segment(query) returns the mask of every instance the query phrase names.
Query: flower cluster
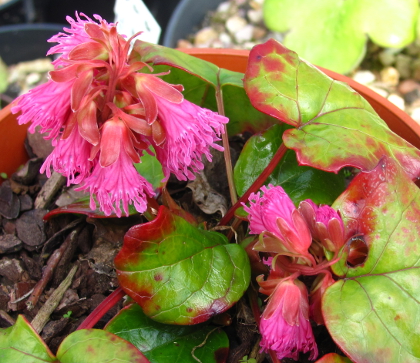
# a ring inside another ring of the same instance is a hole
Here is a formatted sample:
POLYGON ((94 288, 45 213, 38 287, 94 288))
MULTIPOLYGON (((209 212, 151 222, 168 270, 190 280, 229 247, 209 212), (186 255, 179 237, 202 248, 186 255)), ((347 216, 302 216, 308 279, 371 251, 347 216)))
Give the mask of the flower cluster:
POLYGON ((16 100, 11 112, 21 114, 18 118, 20 124, 33 122, 29 129, 33 133, 37 127, 50 138, 55 148, 42 167, 49 177, 51 168, 67 177, 68 184, 80 184, 80 189, 89 191, 91 195, 91 208, 95 210, 97 201, 102 211, 108 216, 113 212, 121 216, 121 207, 128 215, 128 205, 132 203, 139 212, 145 212, 147 205, 146 198, 155 195, 151 184, 136 171, 134 164, 139 163, 144 152, 152 153, 152 147, 163 169, 166 180, 172 172, 180 180, 194 179, 194 172, 203 169, 202 155, 211 161, 210 147, 223 150, 217 143, 228 119, 216 113, 195 105, 184 99, 181 86, 167 83, 160 78, 161 74, 140 73, 145 66, 151 72, 151 67, 142 62, 129 59, 130 40, 117 33, 116 25, 107 22, 97 15, 92 19, 76 12, 76 19, 67 18, 71 27, 52 37, 49 41, 59 43, 50 49, 48 55, 60 55, 53 63, 55 68, 50 74, 50 80, 16 100))
POLYGON ((260 234, 260 239, 254 246, 255 250, 268 253, 272 256, 264 262, 270 266, 270 272, 266 280, 262 275, 257 277, 261 293, 269 296, 267 305, 261 317, 260 330, 262 336, 261 345, 263 351, 274 350, 279 359, 286 358, 298 359, 299 352, 310 353, 309 359, 314 359, 319 355, 309 319, 310 317, 318 324, 323 324, 321 309, 321 298, 326 289, 335 282, 328 268, 334 261, 326 261, 324 251, 332 252, 336 256, 344 244, 345 235, 343 222, 337 211, 326 205, 318 206, 310 200, 304 200, 297 209, 282 187, 269 185, 261 188, 261 192, 251 194, 249 198, 250 206, 243 205, 248 217, 251 234, 260 234), (318 275, 314 281, 309 294, 306 286, 297 278, 301 275, 318 275))

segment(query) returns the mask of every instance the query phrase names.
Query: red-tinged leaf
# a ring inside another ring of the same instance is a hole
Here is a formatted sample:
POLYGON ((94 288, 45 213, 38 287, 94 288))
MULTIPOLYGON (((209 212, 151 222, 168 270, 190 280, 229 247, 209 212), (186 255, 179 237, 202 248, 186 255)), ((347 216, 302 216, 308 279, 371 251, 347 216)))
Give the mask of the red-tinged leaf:
POLYGON ((250 54, 250 58, 244 82, 246 91, 252 103, 257 109, 297 128, 284 131, 283 140, 287 147, 296 151, 299 163, 332 172, 338 172, 343 166, 351 166, 364 170, 372 170, 384 154, 396 158, 412 179, 420 175, 420 151, 391 131, 364 99, 347 85, 330 78, 313 66, 300 59, 296 53, 286 48, 273 39, 265 43, 254 47, 250 54))
MULTIPOLYGON (((92 218, 115 218, 119 217, 116 214, 112 213, 108 216, 107 216, 101 211, 99 209, 93 210, 90 207, 90 196, 79 199, 78 201, 68 205, 54 209, 49 212, 43 217, 44 221, 48 221, 53 217, 62 214, 82 214, 92 218)), ((128 208, 129 215, 134 215, 138 213, 134 206, 130 204, 128 208)))
POLYGON ((23 316, 19 315, 15 325, 4 329, 0 329, 0 362, 5 363, 34 363, 57 362, 58 361, 37 333, 23 316))
POLYGON ((131 54, 131 62, 140 61, 152 63, 156 72, 164 72, 170 69, 170 74, 163 77, 165 81, 173 84, 182 83, 185 89, 183 93, 185 98, 194 103, 212 110, 217 111, 217 106, 215 96, 215 89, 221 89, 224 103, 225 114, 230 120, 227 126, 229 135, 233 135, 247 131, 256 132, 263 130, 276 123, 275 119, 256 110, 251 104, 243 88, 243 74, 221 68, 211 63, 186 54, 176 50, 137 40, 131 54))
POLYGON ((243 248, 236 244, 228 244, 227 238, 220 233, 201 230, 191 225, 182 218, 170 213, 168 209, 162 206, 155 220, 132 228, 126 234, 123 247, 114 260, 118 279, 123 290, 139 304, 147 316, 159 322, 184 325, 204 322, 212 316, 228 309, 241 297, 247 288, 250 280, 250 267, 248 258, 243 248))
POLYGON ((353 243, 355 239, 364 241, 368 253, 366 259, 353 267, 348 262, 348 249, 344 248, 343 256, 333 267, 333 271, 344 278, 328 288, 323 298, 323 315, 328 329, 335 341, 353 362, 420 362, 420 327, 417 319, 420 309, 420 197, 419 188, 412 182, 398 164, 392 158, 383 158, 373 171, 360 173, 332 206, 339 210, 344 222, 348 240, 347 247, 353 243))
POLYGON ((211 325, 185 326, 161 324, 147 317, 137 304, 131 304, 120 311, 107 325, 105 330, 113 333, 130 342, 138 348, 149 359, 151 363, 167 363, 173 361, 185 363, 194 363, 198 362, 207 363, 221 363, 226 362, 229 348, 229 341, 227 335, 223 330, 211 325))
POLYGON ((65 338, 61 344, 57 352, 57 357, 61 363, 102 363, 106 362, 131 363, 150 363, 148 359, 131 343, 111 333, 97 329, 82 329, 74 332, 65 338))
POLYGON ((342 356, 335 353, 330 353, 325 355, 320 359, 318 361, 317 359, 316 363, 353 363, 346 357, 342 356))

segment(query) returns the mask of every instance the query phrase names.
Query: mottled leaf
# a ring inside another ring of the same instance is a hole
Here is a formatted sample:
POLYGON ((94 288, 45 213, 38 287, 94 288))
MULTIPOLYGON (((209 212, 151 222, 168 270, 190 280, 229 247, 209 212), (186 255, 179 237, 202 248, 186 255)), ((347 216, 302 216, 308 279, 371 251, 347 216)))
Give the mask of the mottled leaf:
POLYGON ((52 353, 37 333, 23 316, 19 315, 15 324, 8 328, 0 329, 0 362, 5 363, 31 363, 54 362, 58 362, 52 353))
POLYGON ((201 106, 217 112, 217 106, 215 96, 215 89, 222 90, 225 112, 230 121, 227 126, 229 135, 234 135, 245 131, 256 132, 266 129, 278 121, 256 110, 251 104, 243 88, 243 74, 221 68, 211 63, 186 54, 176 50, 137 40, 131 54, 132 60, 141 61, 153 64, 156 72, 170 71, 169 75, 162 77, 165 81, 175 84, 181 84, 185 87, 184 95, 186 99, 201 106))
MULTIPOLYGON (((272 184, 276 186, 281 185, 296 205, 303 199, 311 199, 317 204, 332 204, 337 197, 344 191, 345 185, 344 175, 342 173, 336 174, 331 173, 305 166, 298 165, 294 151, 288 150, 283 158, 270 176, 266 180, 265 185, 272 184)), ((275 125, 262 134, 258 134, 251 137, 245 145, 234 168, 234 180, 237 191, 239 195, 243 195, 246 191, 263 171, 273 157, 280 145, 282 141, 281 137, 285 126, 275 125)))
POLYGON ((352 166, 364 170, 372 170, 384 155, 396 158, 410 176, 415 179, 420 173, 420 151, 391 131, 364 99, 347 85, 330 78, 313 66, 302 60, 293 52, 274 40, 270 40, 265 43, 254 47, 250 54, 249 62, 244 82, 246 91, 254 107, 295 127, 284 132, 283 139, 285 146, 296 151, 299 163, 327 171, 336 172, 345 166, 352 166))
POLYGON ((347 358, 342 356, 335 353, 330 353, 325 355, 320 359, 318 361, 317 359, 316 363, 353 363, 347 358))
POLYGON ((149 363, 149 360, 131 343, 109 332, 97 329, 82 329, 74 332, 65 338, 58 349, 57 357, 61 363, 149 363))
POLYGON ((126 234, 123 247, 114 260, 119 282, 124 291, 140 305, 147 316, 159 322, 175 324, 195 324, 205 321, 214 315, 222 312, 229 308, 243 295, 250 281, 250 269, 248 257, 241 246, 234 244, 229 244, 226 237, 220 233, 201 230, 193 226, 182 218, 170 213, 168 209, 162 206, 155 220, 131 228, 126 234))
POLYGON ((227 357, 229 342, 226 334, 219 328, 212 326, 204 326, 200 325, 188 326, 171 325, 159 323, 147 317, 142 310, 137 304, 132 304, 120 311, 107 325, 105 330, 115 334, 130 342, 138 348, 148 358, 151 363, 164 363, 171 362, 196 363, 193 354, 203 363, 216 363, 225 362, 227 357))
POLYGON ((405 47, 415 39, 415 27, 418 10, 418 0, 348 0, 344 1, 330 0, 299 0, 298 4, 295 0, 265 0, 264 7, 264 20, 270 29, 280 32, 287 32, 284 39, 284 44, 300 54, 305 59, 317 65, 342 73, 347 73, 356 67, 364 58, 368 37, 374 42, 382 47, 401 48, 405 47))
POLYGON ((344 277, 326 291, 323 302, 323 313, 327 327, 333 338, 350 359, 356 362, 394 362, 399 363, 420 362, 420 326, 418 322, 420 315, 420 196, 418 187, 413 183, 393 159, 384 158, 373 171, 360 173, 332 206, 340 211, 344 222, 349 245, 356 239, 365 243, 368 249, 367 259, 354 267, 347 265, 348 253, 346 249, 340 261, 333 268, 333 272, 344 277))

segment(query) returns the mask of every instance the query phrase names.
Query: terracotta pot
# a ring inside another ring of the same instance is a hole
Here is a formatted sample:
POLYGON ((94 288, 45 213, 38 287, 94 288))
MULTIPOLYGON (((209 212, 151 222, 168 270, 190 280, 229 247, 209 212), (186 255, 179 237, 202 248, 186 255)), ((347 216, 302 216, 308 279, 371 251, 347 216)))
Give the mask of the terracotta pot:
MULTIPOLYGON (((353 88, 363 96, 373 107, 380 116, 388 125, 392 130, 418 148, 420 148, 420 125, 415 122, 411 117, 387 100, 373 91, 347 77, 328 70, 321 69, 328 75, 334 79, 348 83, 353 88)), ((6 106, 0 113, 0 172, 5 172, 9 175, 28 159, 23 144, 26 134, 27 126, 18 126, 16 120, 16 115, 10 114, 10 106, 6 106)), ((240 72, 244 72, 246 68, 249 51, 243 50, 213 49, 180 49, 184 52, 205 60, 209 61, 221 67, 240 72)))

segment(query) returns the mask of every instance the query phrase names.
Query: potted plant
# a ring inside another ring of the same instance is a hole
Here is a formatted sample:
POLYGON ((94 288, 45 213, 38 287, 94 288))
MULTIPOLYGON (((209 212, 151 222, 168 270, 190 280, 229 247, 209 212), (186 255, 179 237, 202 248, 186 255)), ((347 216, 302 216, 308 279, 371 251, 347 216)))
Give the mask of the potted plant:
MULTIPOLYGON (((416 180, 420 172, 420 151, 390 130, 367 101, 346 84, 330 78, 273 39, 254 48, 249 55, 233 51, 227 64, 246 67, 245 75, 218 67, 227 61, 222 54, 216 55, 212 64, 178 51, 138 41, 128 54, 129 42, 117 34, 113 26, 99 19, 77 18, 68 35, 57 37, 59 57, 49 83, 16 101, 13 112, 22 112, 20 122, 33 121, 51 132, 57 147, 42 167, 48 174, 50 165, 93 195, 85 205, 102 212, 89 211, 89 216, 132 214, 130 203, 150 221, 132 227, 125 236, 123 247, 114 260, 120 286, 79 328, 62 342, 56 354, 51 353, 26 320, 20 317, 15 326, 0 331, 0 345, 5 363, 17 358, 24 362, 29 354, 45 361, 78 362, 101 362, 113 355, 126 362, 163 362, 175 356, 185 361, 226 362, 228 343, 222 328, 204 322, 215 316, 229 320, 223 313, 237 303, 246 290, 250 307, 261 333, 261 351, 269 354, 274 363, 286 357, 297 360, 301 351, 316 360, 318 352, 310 321, 326 325, 338 347, 354 362, 419 361, 416 343, 419 337, 410 312, 417 310, 418 206, 416 180), (190 179, 203 168, 201 154, 211 159, 210 148, 220 149, 219 136, 226 154, 229 149, 228 135, 249 134, 232 175, 229 155, 225 156, 232 205, 212 232, 201 226, 191 212, 178 206, 164 188, 171 172, 181 180, 190 179), (99 316, 126 293, 133 299, 103 330, 92 329, 99 316), (235 233, 225 236, 219 231, 236 217, 230 228, 237 234, 238 243, 228 243, 235 233), (256 290, 267 297, 261 312, 256 290), (23 333, 35 343, 28 349, 22 340, 23 333), (142 160, 140 177, 131 165, 142 160), (242 221, 249 221, 249 229, 241 230, 242 221), (152 197, 156 190, 163 195, 157 200, 152 197), (51 108, 37 109, 45 101, 51 108), (146 150, 156 157, 146 158, 146 150)), ((362 89, 381 113, 402 124, 415 145, 420 141, 417 125, 391 106, 388 111, 376 105, 382 99, 362 89)), ((62 213, 82 211, 81 204, 50 212, 46 218, 62 213)), ((328 355, 318 361, 349 361, 343 357, 328 355)), ((39 318, 31 323, 40 332, 39 318)), ((210 56, 197 53, 202 59, 210 56)))

